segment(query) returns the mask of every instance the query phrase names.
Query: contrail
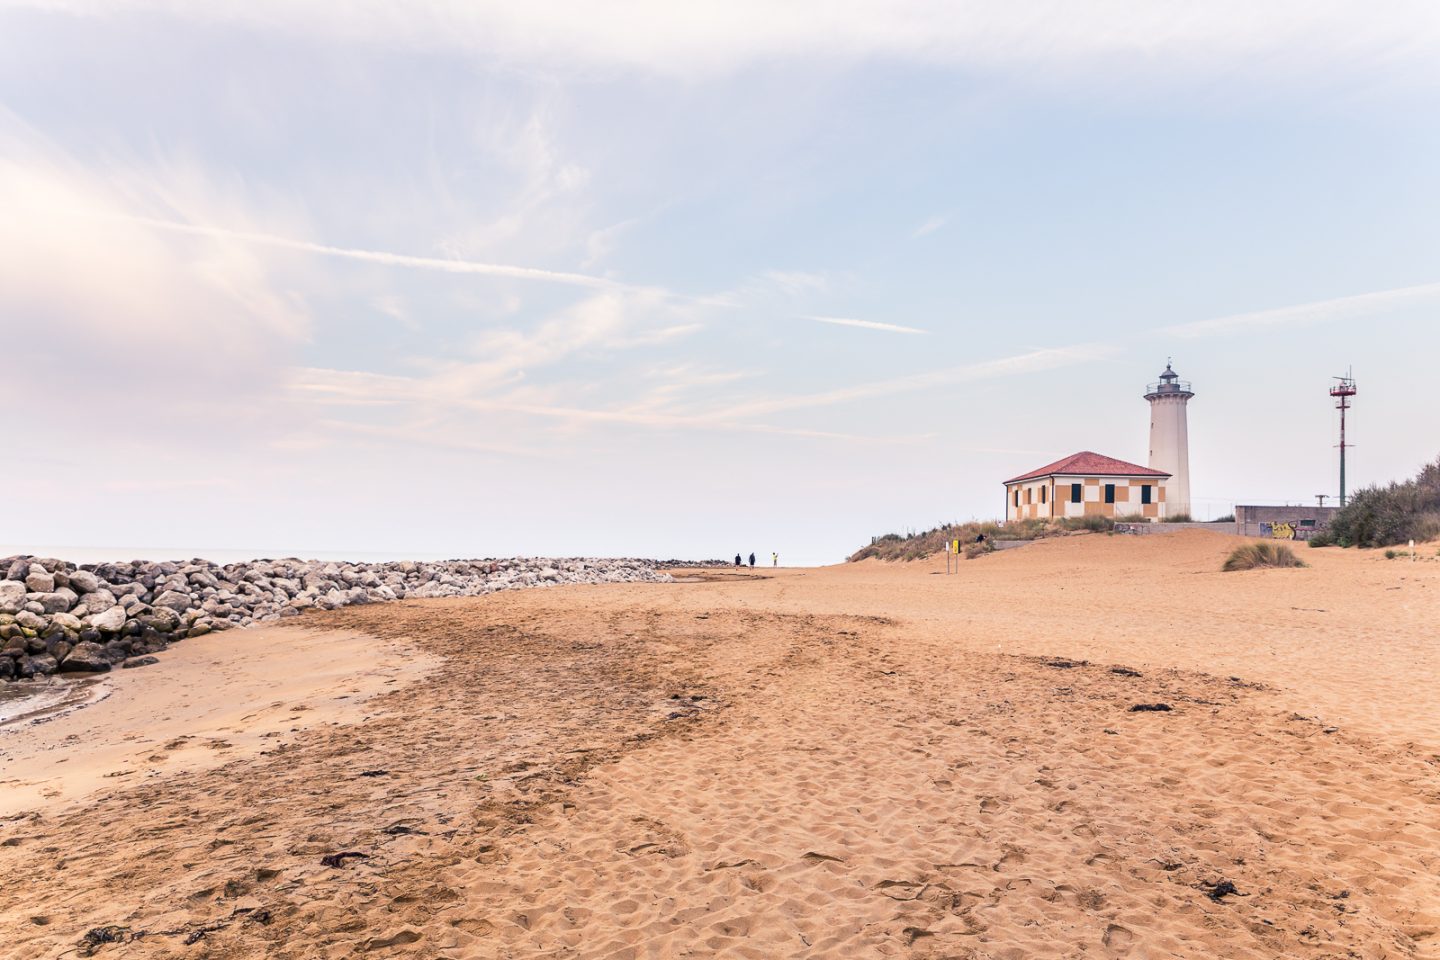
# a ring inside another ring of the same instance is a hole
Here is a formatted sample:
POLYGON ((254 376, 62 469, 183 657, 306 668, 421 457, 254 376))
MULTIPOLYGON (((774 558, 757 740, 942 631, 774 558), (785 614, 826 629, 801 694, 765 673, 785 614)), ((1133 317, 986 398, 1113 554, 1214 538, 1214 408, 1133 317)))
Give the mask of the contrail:
POLYGON ((338 247, 261 233, 137 216, 122 216, 124 220, 167 231, 226 239, 327 256, 408 268, 546 282, 596 289, 626 290, 662 294, 668 293, 660 288, 637 286, 591 275, 533 268, 514 265, 417 256, 380 251, 338 247))
POLYGON ((929 331, 918 328, 882 322, 847 318, 810 315, 801 318, 823 323, 861 328, 888 332, 908 334, 924 334, 929 331))

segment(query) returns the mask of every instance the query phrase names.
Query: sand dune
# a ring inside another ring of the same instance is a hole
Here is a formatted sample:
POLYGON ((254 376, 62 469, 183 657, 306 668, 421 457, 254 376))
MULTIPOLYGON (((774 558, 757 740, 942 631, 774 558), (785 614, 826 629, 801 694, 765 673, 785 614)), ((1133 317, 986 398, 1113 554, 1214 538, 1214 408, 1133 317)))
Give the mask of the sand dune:
MULTIPOLYGON (((1309 550, 1310 570, 1216 573, 1232 540, 1199 534, 1149 538, 1070 537, 971 562, 947 578, 940 563, 774 571, 675 584, 581 587, 306 615, 302 626, 412 646, 443 665, 365 703, 363 712, 281 737, 275 747, 222 766, 169 771, 77 803, 71 791, 0 823, 0 957, 226 957, 1209 957, 1440 957, 1440 729, 1433 714, 1440 563, 1405 564, 1369 555, 1309 550)), ((99 704, 48 724, 47 738, 111 724, 99 704)))

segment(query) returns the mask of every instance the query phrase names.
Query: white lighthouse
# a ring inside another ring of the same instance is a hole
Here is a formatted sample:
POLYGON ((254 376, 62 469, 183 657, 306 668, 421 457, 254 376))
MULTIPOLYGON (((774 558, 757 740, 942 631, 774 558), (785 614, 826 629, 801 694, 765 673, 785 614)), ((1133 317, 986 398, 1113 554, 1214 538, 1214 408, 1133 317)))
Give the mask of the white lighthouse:
POLYGON ((1165 514, 1170 517, 1191 512, 1189 483, 1187 407, 1188 400, 1194 395, 1188 382, 1181 381, 1169 361, 1157 383, 1149 384, 1145 397, 1151 407, 1149 466, 1172 475, 1165 485, 1165 514))

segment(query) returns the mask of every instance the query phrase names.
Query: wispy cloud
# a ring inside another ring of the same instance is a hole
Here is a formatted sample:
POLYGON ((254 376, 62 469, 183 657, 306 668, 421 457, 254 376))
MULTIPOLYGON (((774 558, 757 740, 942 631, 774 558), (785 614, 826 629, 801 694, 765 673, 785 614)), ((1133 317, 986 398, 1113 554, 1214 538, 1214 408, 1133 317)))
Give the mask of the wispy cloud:
POLYGON ((883 322, 858 319, 812 315, 808 315, 801 318, 822 323, 860 328, 894 333, 911 334, 924 334, 929 332, 919 328, 883 322))
POLYGON ((1041 350, 896 378, 853 385, 826 392, 776 397, 693 412, 674 413, 652 404, 637 407, 599 408, 490 396, 456 390, 453 378, 444 371, 425 377, 406 377, 340 370, 307 368, 293 370, 292 388, 296 397, 322 405, 369 407, 404 405, 534 417, 562 422, 569 427, 616 424, 663 429, 758 433, 846 441, 912 443, 926 438, 912 435, 877 437, 759 422, 759 418, 790 411, 824 407, 967 382, 1029 374, 1102 359, 1117 351, 1104 345, 1079 345, 1041 350))
POLYGON ((22 5, 99 16, 135 13, 213 20, 303 35, 416 49, 448 49, 565 70, 613 66, 690 76, 736 70, 752 62, 784 56, 847 61, 890 57, 1026 76, 1043 63, 1047 77, 1133 64, 1156 75, 1203 74, 1220 70, 1289 74, 1332 72, 1337 63, 1357 71, 1414 68, 1434 73, 1433 50, 1439 29, 1430 0, 1393 0, 1379 16, 1365 5, 1339 0, 1215 0, 1199 5, 1183 0, 1092 0, 1082 6, 1055 0, 1024 4, 977 0, 957 8, 944 0, 855 0, 841 5, 821 0, 795 0, 779 5, 761 0, 692 0, 683 4, 646 0, 599 4, 574 1, 539 4, 418 0, 408 4, 345 3, 340 0, 215 0, 188 4, 167 0, 19 0, 22 5))
POLYGON ((943 216, 935 216, 928 219, 913 231, 911 235, 912 239, 916 239, 937 231, 947 223, 949 217, 943 216))
MULTIPOLYGON (((676 414, 654 409, 614 409, 519 401, 501 397, 457 397, 450 394, 443 383, 431 378, 400 377, 362 372, 301 367, 293 371, 292 389, 297 399, 329 406, 390 406, 438 401, 448 409, 488 414, 509 414, 561 422, 567 426, 622 425, 666 429, 683 429, 751 433, 868 443, 907 444, 929 440, 929 435, 898 435, 872 436, 753 422, 731 416, 725 410, 708 414, 676 414)), ((428 443, 441 443, 441 436, 432 432, 427 435, 428 443)))
MULTIPOLYGON (((302 292, 313 278, 305 268, 279 269, 252 246, 222 238, 201 251, 131 222, 129 215, 156 196, 160 179, 152 169, 108 163, 87 167, 0 106, 0 298, 0 338, 17 390, 41 389, 58 380, 74 386, 55 399, 54 416, 64 417, 63 407, 93 404, 120 370, 125 372, 130 400, 143 407, 183 392, 195 398, 174 416, 197 419, 234 415, 234 407, 259 418, 260 400, 276 369, 313 338, 314 324, 302 292)), ((239 197, 234 189, 218 185, 191 164, 173 163, 163 185, 188 208, 208 214, 235 209, 239 197)))
POLYGON ((1162 328, 1162 334, 1184 338, 1197 338, 1230 334, 1254 329, 1371 318, 1378 312, 1393 310, 1420 303, 1440 301, 1440 283, 1399 288, 1185 323, 1162 328))
POLYGON ((826 275, 814 272, 798 271, 771 270, 763 273, 761 277, 780 291, 792 297, 825 292, 829 289, 830 281, 826 275))
POLYGON ((848 386, 828 391, 762 400, 732 408, 729 414, 739 417, 762 415, 787 410, 821 407, 905 393, 942 386, 1046 371, 1103 359, 1118 352, 1117 348, 1107 345, 1084 344, 1035 351, 960 366, 848 386))

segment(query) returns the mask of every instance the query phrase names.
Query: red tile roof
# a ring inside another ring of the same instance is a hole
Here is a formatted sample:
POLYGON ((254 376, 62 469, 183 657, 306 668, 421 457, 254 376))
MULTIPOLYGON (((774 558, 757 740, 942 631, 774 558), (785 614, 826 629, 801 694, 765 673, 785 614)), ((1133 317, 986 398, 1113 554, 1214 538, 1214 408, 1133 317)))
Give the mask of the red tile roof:
POLYGON ((1006 484, 1055 475, 1112 476, 1169 478, 1172 474, 1104 456, 1088 451, 1083 451, 1006 481, 1006 484))

